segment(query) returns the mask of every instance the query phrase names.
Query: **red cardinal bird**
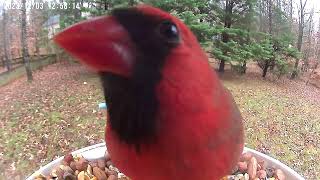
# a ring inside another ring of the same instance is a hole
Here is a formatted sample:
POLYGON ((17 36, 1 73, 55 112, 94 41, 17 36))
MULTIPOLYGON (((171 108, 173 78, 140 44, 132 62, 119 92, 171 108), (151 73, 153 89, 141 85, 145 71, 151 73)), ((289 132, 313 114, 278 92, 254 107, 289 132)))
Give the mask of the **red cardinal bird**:
POLYGON ((57 35, 54 39, 58 44, 81 61, 97 71, 100 75, 108 106, 108 120, 106 130, 106 143, 113 162, 120 170, 134 180, 168 180, 172 179, 195 180, 216 180, 231 172, 236 164, 243 149, 243 131, 242 118, 237 107, 228 91, 224 88, 208 63, 208 59, 192 32, 181 21, 167 13, 153 7, 142 5, 136 7, 113 10, 110 16, 104 16, 81 22, 68 28, 57 35))

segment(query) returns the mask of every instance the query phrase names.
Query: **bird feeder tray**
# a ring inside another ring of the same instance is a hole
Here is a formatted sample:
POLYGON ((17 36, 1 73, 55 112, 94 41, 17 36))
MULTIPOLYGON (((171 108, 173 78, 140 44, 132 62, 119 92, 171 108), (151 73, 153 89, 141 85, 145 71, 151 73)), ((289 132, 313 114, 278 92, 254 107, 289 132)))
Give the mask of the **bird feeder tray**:
MULTIPOLYGON (((265 163, 266 167, 270 167, 282 170, 286 176, 286 179, 291 180, 304 180, 304 178, 292 169, 287 166, 279 161, 271 157, 261 153, 252 149, 248 148, 245 147, 243 152, 248 152, 250 153, 259 160, 263 160, 265 163)), ((72 153, 73 156, 80 154, 86 159, 90 161, 104 158, 105 153, 107 149, 105 143, 102 143, 98 144, 87 147, 77 150, 73 152, 72 153)), ((62 163, 63 159, 63 157, 61 157, 57 159, 42 167, 36 172, 26 179, 29 180, 34 180, 37 174, 41 174, 45 176, 49 175, 52 169, 56 167, 62 163)))

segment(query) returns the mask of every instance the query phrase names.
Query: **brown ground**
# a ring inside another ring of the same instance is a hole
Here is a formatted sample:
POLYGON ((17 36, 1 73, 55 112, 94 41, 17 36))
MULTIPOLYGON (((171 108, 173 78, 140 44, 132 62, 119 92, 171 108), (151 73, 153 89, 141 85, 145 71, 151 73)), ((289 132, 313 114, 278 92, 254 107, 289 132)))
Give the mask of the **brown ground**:
MULTIPOLYGON (((2 142, 0 146, 0 170, 2 177, 21 179, 46 163, 70 150, 74 150, 103 141, 105 120, 103 114, 98 110, 97 105, 104 101, 97 76, 77 64, 70 65, 66 64, 54 64, 34 73, 34 83, 28 84, 25 77, 19 79, 5 86, 0 88, 1 99, 0 104, 0 138, 2 142)), ((318 179, 320 170, 320 119, 320 91, 312 86, 306 86, 302 81, 291 81, 286 79, 278 80, 272 78, 264 79, 260 78, 260 70, 252 67, 246 76, 237 76, 229 72, 221 77, 226 87, 232 92, 245 120, 246 138, 246 146, 259 150, 286 163, 308 179, 318 179)))

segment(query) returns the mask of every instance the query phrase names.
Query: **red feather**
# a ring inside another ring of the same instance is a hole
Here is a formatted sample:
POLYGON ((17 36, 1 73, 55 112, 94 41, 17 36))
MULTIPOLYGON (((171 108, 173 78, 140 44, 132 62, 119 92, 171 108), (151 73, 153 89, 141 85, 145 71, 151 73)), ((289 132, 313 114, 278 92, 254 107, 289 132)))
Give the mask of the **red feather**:
MULTIPOLYGON (((217 180, 231 172, 236 164, 243 149, 244 144, 243 139, 244 135, 241 115, 232 97, 220 82, 208 63, 208 59, 192 32, 181 21, 165 12, 149 6, 138 6, 139 11, 147 15, 157 16, 162 19, 168 19, 175 23, 180 31, 181 37, 181 44, 172 51, 165 62, 162 72, 162 78, 156 88, 156 94, 159 101, 159 112, 157 118, 159 125, 159 137, 156 142, 149 144, 142 144, 138 153, 135 147, 120 141, 116 133, 107 124, 106 131, 106 142, 113 162, 120 170, 134 180, 165 180, 174 179, 193 180, 197 179, 206 180, 217 180)), ((95 67, 99 63, 88 58, 83 60, 88 64, 95 67)), ((62 39, 69 33, 62 33, 58 39, 62 39)), ((117 61, 123 61, 120 57, 115 57, 117 61)), ((126 75, 125 70, 121 70, 121 74, 126 75)), ((79 52, 70 52, 77 55, 79 52)), ((114 64, 114 59, 109 63, 114 64)), ((62 45, 62 47, 69 45, 62 45)))

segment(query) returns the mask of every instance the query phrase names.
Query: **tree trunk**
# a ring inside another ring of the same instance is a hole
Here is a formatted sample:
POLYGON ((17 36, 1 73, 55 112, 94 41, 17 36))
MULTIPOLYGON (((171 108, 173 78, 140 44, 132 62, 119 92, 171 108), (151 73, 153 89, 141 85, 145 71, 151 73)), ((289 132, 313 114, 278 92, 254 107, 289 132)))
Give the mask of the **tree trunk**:
MULTIPOLYGON (((77 8, 75 8, 74 11, 74 18, 75 22, 78 22, 81 18, 81 10, 77 8)), ((79 0, 75 0, 74 2, 76 7, 78 7, 82 5, 78 3, 80 3, 79 0)))
MULTIPOLYGON (((231 28, 232 22, 232 14, 233 4, 233 0, 226 0, 225 16, 224 23, 224 27, 227 28, 231 28)), ((224 72, 225 64, 225 60, 221 60, 220 62, 219 69, 218 71, 222 73, 224 72)), ((225 32, 223 32, 222 35, 222 40, 225 44, 226 43, 229 41, 229 35, 225 32)), ((229 53, 225 49, 223 53, 225 54, 229 53)))
POLYGON ((268 59, 265 63, 265 65, 263 69, 263 73, 262 77, 265 78, 267 74, 270 62, 269 64, 269 60, 268 59))
POLYGON ((293 18, 293 4, 292 0, 290 0, 290 19, 292 22, 293 18))
POLYGON ((0 66, 3 66, 5 69, 5 65, 4 56, 1 56, 1 61, 2 65, 0 66))
MULTIPOLYGON (((313 10, 311 14, 310 12, 309 23, 307 39, 307 46, 311 47, 313 46, 312 41, 312 40, 314 33, 314 24, 315 22, 313 20, 314 12, 313 10)), ((307 72, 309 68, 309 59, 311 55, 311 50, 312 52, 311 48, 306 48, 305 51, 305 55, 303 61, 304 61, 302 70, 303 72, 307 72)))
POLYGON ((259 3, 259 11, 260 9, 259 16, 259 21, 260 19, 259 26, 259 30, 260 32, 264 32, 266 31, 265 24, 266 26, 264 17, 265 15, 265 0, 260 0, 259 3))
POLYGON ((26 0, 21 0, 22 6, 22 10, 21 8, 22 13, 21 22, 21 32, 22 56, 26 71, 27 75, 28 82, 31 82, 33 79, 31 67, 30 63, 30 59, 28 50, 27 37, 27 31, 26 14, 26 0))
POLYGON ((247 66, 247 61, 244 61, 244 62, 241 68, 241 72, 242 74, 246 74, 247 66))
MULTIPOLYGON (((268 26, 269 35, 272 36, 273 32, 272 23, 272 8, 273 2, 272 0, 268 0, 268 24, 269 28, 268 26)), ((269 60, 266 60, 263 70, 263 72, 262 77, 265 78, 267 74, 268 70, 269 66, 270 68, 270 63, 271 59, 267 59, 269 60)))
POLYGON ((294 67, 294 69, 291 75, 291 79, 293 79, 297 77, 298 75, 298 71, 299 59, 296 59, 294 67))
POLYGON ((218 71, 222 73, 224 72, 225 65, 225 61, 223 60, 221 60, 219 66, 219 70, 218 71))
MULTIPOLYGON (((299 51, 300 53, 301 51, 302 46, 303 34, 303 27, 301 22, 299 22, 299 31, 297 44, 297 48, 299 51)), ((291 79, 293 79, 297 77, 298 73, 299 58, 297 58, 295 62, 294 69, 291 75, 291 79)))
POLYGON ((3 30, 2 28, 3 34, 3 44, 4 58, 3 56, 4 60, 5 66, 9 72, 11 69, 11 62, 8 56, 8 48, 7 39, 6 26, 7 22, 5 21, 7 21, 7 17, 5 9, 3 9, 3 22, 2 26, 3 30))
POLYGON ((312 76, 312 75, 317 68, 319 64, 319 61, 318 61, 313 68, 311 73, 310 73, 308 78, 306 82, 306 85, 308 85, 312 76))
POLYGON ((269 33, 271 37, 272 35, 272 29, 273 31, 272 26, 272 0, 269 0, 268 3, 268 13, 269 27, 269 33))
MULTIPOLYGON (((299 19, 299 26, 298 35, 297 48, 299 52, 301 52, 304 29, 304 22, 305 12, 305 8, 307 1, 308 0, 305 0, 303 3, 303 0, 300 0, 300 4, 299 19)), ((297 58, 295 62, 294 69, 291 75, 291 79, 293 79, 297 77, 298 73, 298 71, 299 59, 297 58)))
POLYGON ((109 8, 107 0, 104 0, 104 9, 106 12, 109 8))
POLYGON ((39 37, 39 33, 35 38, 36 38, 35 46, 36 50, 37 59, 39 62, 39 70, 42 70, 43 69, 42 64, 42 59, 40 59, 40 54, 39 41, 40 41, 38 35, 39 37))

